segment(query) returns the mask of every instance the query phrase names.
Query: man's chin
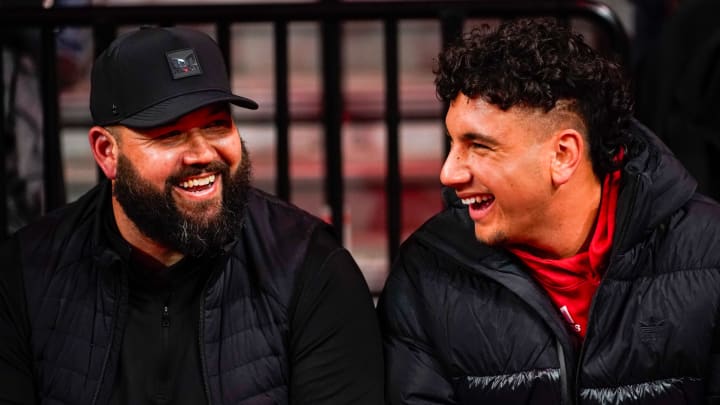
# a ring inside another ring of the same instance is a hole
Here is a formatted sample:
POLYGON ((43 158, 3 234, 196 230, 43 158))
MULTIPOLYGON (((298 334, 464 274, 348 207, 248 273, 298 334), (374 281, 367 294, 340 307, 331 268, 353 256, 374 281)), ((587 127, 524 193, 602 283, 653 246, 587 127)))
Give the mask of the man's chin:
POLYGON ((194 222, 204 220, 203 222, 211 221, 214 219, 218 218, 222 210, 222 202, 221 198, 215 198, 211 200, 201 201, 194 201, 180 200, 176 198, 175 202, 178 212, 184 217, 194 222))
POLYGON ((507 236, 504 232, 496 230, 491 230, 484 227, 479 227, 477 224, 475 227, 475 236, 478 241, 489 246, 504 246, 507 242, 507 236))
POLYGON ((201 212, 203 213, 182 212, 181 215, 185 222, 189 224, 193 224, 197 229, 212 228, 218 225, 220 220, 220 213, 201 212))

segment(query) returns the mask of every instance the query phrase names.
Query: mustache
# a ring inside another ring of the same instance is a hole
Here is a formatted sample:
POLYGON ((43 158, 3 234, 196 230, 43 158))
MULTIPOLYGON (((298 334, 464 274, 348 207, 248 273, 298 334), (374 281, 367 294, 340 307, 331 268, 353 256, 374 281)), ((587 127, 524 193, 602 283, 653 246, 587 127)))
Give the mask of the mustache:
POLYGON ((214 161, 202 166, 193 166, 182 168, 177 172, 172 174, 167 178, 166 183, 175 184, 179 183, 185 179, 185 178, 199 175, 203 173, 212 172, 219 172, 223 175, 227 175, 230 169, 228 164, 220 161, 214 161))

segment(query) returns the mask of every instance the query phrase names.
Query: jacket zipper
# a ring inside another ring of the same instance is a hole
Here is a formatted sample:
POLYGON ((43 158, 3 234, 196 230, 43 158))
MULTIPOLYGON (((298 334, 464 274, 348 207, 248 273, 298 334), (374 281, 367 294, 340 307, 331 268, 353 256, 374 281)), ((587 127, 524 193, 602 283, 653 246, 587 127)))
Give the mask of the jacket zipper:
POLYGON ((171 324, 169 310, 169 298, 168 301, 163 305, 160 324, 161 328, 161 346, 162 360, 161 367, 162 367, 160 376, 158 389, 156 396, 166 399, 170 399, 169 392, 169 378, 170 362, 169 333, 170 326, 171 324))
MULTIPOLYGON (((584 361, 584 357, 586 342, 591 337, 590 320, 591 320, 595 304, 594 295, 588 314, 588 329, 585 338, 582 342, 581 347, 576 366, 575 385, 575 391, 576 402, 580 404, 580 378, 582 365, 584 361)), ((621 245, 622 239, 618 239, 613 241, 608 263, 605 270, 605 275, 603 276, 595 294, 599 291, 605 281, 605 277, 608 273, 614 263, 615 253, 617 251, 617 247, 621 245)), ((628 190, 631 196, 635 196, 636 191, 639 181, 636 180, 629 184, 631 186, 628 190)), ((626 229, 628 221, 622 221, 624 226, 622 230, 616 229, 615 234, 621 236, 626 235, 626 229)), ((634 197, 629 202, 629 206, 627 212, 633 212, 636 201, 634 197)))
POLYGON ((573 396, 569 384, 569 378, 567 374, 567 367, 564 349, 560 341, 556 336, 556 350, 557 350, 560 367, 560 375, 561 397, 561 404, 566 405, 573 405, 573 396))

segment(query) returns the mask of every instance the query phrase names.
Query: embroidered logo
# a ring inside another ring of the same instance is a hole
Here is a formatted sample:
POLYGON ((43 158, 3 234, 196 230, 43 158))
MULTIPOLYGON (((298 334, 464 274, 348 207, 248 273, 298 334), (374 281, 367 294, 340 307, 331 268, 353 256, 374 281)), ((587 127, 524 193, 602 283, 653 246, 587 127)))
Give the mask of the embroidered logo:
POLYGON ((670 325, 662 319, 650 318, 648 321, 639 321, 640 340, 657 351, 664 342, 670 325))
POLYGON ((202 74, 202 70, 197 57, 193 49, 183 49, 166 52, 166 55, 173 79, 178 79, 202 74))

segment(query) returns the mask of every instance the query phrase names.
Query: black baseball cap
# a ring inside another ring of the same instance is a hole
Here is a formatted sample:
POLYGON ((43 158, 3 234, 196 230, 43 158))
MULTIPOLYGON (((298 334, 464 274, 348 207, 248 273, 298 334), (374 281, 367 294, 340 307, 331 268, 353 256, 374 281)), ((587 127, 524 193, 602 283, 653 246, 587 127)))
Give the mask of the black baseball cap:
POLYGON ((124 34, 115 39, 106 50, 101 53, 94 63, 91 76, 90 109, 95 125, 109 125, 118 124, 134 128, 151 128, 171 123, 184 115, 204 106, 218 102, 227 102, 249 109, 257 109, 259 105, 255 101, 232 93, 223 55, 214 40, 206 34, 192 29, 180 27, 146 27, 124 34))

